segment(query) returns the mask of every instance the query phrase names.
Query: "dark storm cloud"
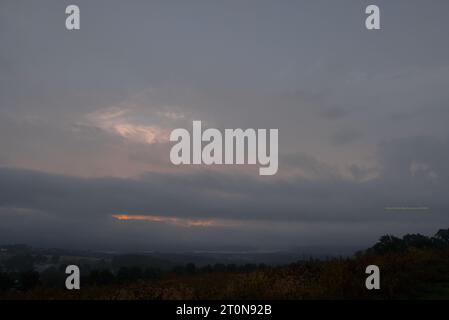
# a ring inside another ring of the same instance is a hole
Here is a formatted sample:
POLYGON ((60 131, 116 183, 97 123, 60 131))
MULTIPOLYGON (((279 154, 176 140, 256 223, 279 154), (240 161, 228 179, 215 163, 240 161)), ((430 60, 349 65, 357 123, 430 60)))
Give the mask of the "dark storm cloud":
MULTIPOLYGON (((353 180, 331 175, 313 181, 295 176, 273 180, 229 173, 225 174, 204 169, 187 173, 148 173, 134 179, 104 178, 81 178, 17 169, 1 168, 0 173, 0 205, 4 207, 26 208, 45 212, 60 216, 83 219, 97 219, 115 214, 154 215, 194 218, 254 219, 287 221, 352 221, 356 220, 373 221, 393 219, 391 215, 383 211, 385 207, 401 203, 413 206, 425 205, 432 206, 432 212, 438 217, 448 209, 444 190, 449 186, 449 141, 417 137, 403 139, 382 145, 380 157, 383 166, 377 178, 366 181, 353 180)), ((311 159, 297 157, 292 159, 300 166, 317 170, 311 159)))
MULTIPOLYGON (((136 179, 102 178, 80 178, 19 169, 0 168, 0 212, 2 240, 31 241, 49 246, 57 240, 59 244, 100 248, 172 248, 178 244, 204 246, 207 238, 209 245, 229 244, 236 245, 249 244, 259 246, 285 246, 300 240, 324 244, 339 236, 341 243, 352 243, 342 234, 363 232, 358 241, 372 241, 378 236, 379 230, 405 232, 430 230, 449 224, 447 193, 449 186, 449 141, 445 140, 415 137, 401 139, 381 145, 379 157, 383 166, 376 179, 354 180, 331 175, 310 180, 297 176, 275 180, 258 178, 248 175, 224 174, 205 170, 189 173, 148 173, 136 179), (238 225, 229 227, 187 228, 143 221, 123 222, 112 219, 111 214, 150 215, 195 219, 220 219, 238 221, 238 225), (388 207, 427 207, 426 211, 413 211, 397 212, 384 210, 388 207)), ((290 157, 290 163, 314 170, 315 162, 305 156, 290 157)))

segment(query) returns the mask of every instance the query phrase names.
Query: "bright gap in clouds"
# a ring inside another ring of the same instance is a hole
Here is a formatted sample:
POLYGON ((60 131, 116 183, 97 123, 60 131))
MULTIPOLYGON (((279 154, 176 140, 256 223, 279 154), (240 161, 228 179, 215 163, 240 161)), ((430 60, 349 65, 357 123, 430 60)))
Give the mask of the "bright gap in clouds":
POLYGON ((174 217, 167 217, 152 215, 133 215, 119 214, 115 214, 111 216, 117 220, 124 221, 140 221, 157 222, 175 225, 185 227, 224 227, 235 226, 237 222, 231 221, 227 221, 215 219, 194 219, 174 217))

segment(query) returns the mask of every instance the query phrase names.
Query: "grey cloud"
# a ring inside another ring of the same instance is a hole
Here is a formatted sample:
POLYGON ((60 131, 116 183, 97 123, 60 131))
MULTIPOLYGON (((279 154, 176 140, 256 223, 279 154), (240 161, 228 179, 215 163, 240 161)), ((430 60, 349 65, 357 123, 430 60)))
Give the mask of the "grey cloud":
POLYGON ((347 109, 339 107, 331 107, 324 110, 320 113, 320 116, 325 117, 323 118, 337 119, 345 117, 349 112, 347 109))
POLYGON ((340 146, 346 145, 356 141, 362 137, 364 135, 359 131, 354 129, 348 128, 344 128, 346 129, 341 129, 333 134, 331 137, 331 142, 333 145, 340 146))
MULTIPOLYGON (((98 218, 120 213, 133 214, 147 214, 199 218, 251 219, 289 221, 347 221, 362 220, 367 222, 392 218, 382 211, 384 207, 399 202, 417 206, 419 203, 434 204, 435 214, 443 214, 447 207, 444 191, 449 183, 447 165, 449 157, 447 143, 432 139, 423 138, 421 143, 417 143, 418 139, 394 141, 381 147, 381 156, 384 166, 378 178, 362 182, 335 177, 329 177, 319 180, 310 180, 299 177, 281 178, 269 180, 248 175, 226 174, 202 169, 189 173, 148 173, 137 179, 97 178, 79 178, 18 169, 0 169, 1 206, 30 208, 52 213, 56 215, 72 215, 81 219, 98 218), (410 174, 410 164, 414 161, 427 164, 436 172, 438 179, 430 181, 410 174), (440 153, 437 161, 429 157, 436 152, 440 153)), ((296 158, 298 165, 304 165, 303 159, 296 158)))
POLYGON ((447 16, 449 1, 377 1, 382 10, 382 32, 367 32, 363 24, 363 9, 370 1, 345 2, 313 1, 157 1, 79 0, 82 24, 80 32, 67 32, 64 27, 65 1, 45 1, 1 0, 0 5, 0 122, 0 237, 3 241, 38 240, 50 244, 69 236, 73 243, 145 244, 147 240, 156 245, 183 243, 191 239, 196 243, 237 241, 291 244, 300 241, 356 241, 359 235, 430 230, 448 226, 447 192, 449 184, 448 106, 449 52, 447 16), (280 165, 279 176, 264 179, 229 168, 176 168, 169 163, 169 143, 147 144, 126 139, 87 117, 115 108, 129 110, 120 120, 132 125, 151 126, 169 130, 175 127, 191 128, 191 120, 202 120, 205 126, 220 128, 279 128, 280 165), (245 222, 241 229, 193 230, 136 221, 124 223, 111 219, 114 213, 151 214, 183 217, 236 219, 245 222), (385 211, 383 207, 392 205, 427 206, 432 209, 426 213, 394 213, 385 211))

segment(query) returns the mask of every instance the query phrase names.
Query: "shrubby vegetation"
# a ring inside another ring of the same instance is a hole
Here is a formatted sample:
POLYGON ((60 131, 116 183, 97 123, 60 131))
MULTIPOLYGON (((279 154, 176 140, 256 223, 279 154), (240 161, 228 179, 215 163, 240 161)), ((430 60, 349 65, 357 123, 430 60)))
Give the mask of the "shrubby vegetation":
POLYGON ((449 230, 439 230, 432 238, 417 234, 406 235, 400 238, 389 235, 381 237, 375 245, 351 258, 336 258, 325 261, 315 260, 303 261, 285 266, 217 264, 199 268, 193 264, 178 266, 169 270, 139 266, 121 266, 115 265, 115 269, 94 269, 82 275, 82 289, 78 291, 66 291, 63 286, 65 276, 56 270, 48 270, 41 274, 26 272, 0 273, 0 298, 15 299, 184 299, 385 299, 412 298, 449 298, 449 230), (365 267, 371 264, 379 265, 381 272, 381 290, 368 291, 365 287, 365 267))
POLYGON ((401 238, 396 237, 391 235, 386 235, 381 237, 379 241, 372 247, 363 252, 357 254, 382 254, 399 252, 403 252, 408 249, 413 248, 445 248, 449 247, 449 229, 441 229, 433 237, 429 237, 419 234, 408 234, 401 238))

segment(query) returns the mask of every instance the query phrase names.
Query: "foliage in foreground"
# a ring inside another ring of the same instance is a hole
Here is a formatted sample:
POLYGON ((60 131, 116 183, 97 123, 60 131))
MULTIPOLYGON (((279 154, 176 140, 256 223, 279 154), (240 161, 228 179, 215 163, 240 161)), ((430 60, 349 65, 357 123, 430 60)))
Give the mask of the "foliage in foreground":
POLYGON ((385 236, 373 247, 350 259, 334 259, 327 261, 309 261, 278 267, 261 266, 251 270, 244 271, 237 269, 233 271, 194 271, 187 273, 170 272, 161 277, 148 280, 137 280, 130 282, 122 282, 109 285, 87 284, 77 291, 44 287, 37 287, 31 290, 20 292, 9 292, 0 294, 0 299, 395 299, 418 298, 438 298, 449 299, 449 237, 449 233, 440 230, 436 237, 424 239, 419 235, 406 236, 402 239, 385 236), (368 291, 365 287, 366 267, 372 264, 379 266, 381 271, 381 290, 368 291), (441 245, 446 241, 446 245, 441 245))

